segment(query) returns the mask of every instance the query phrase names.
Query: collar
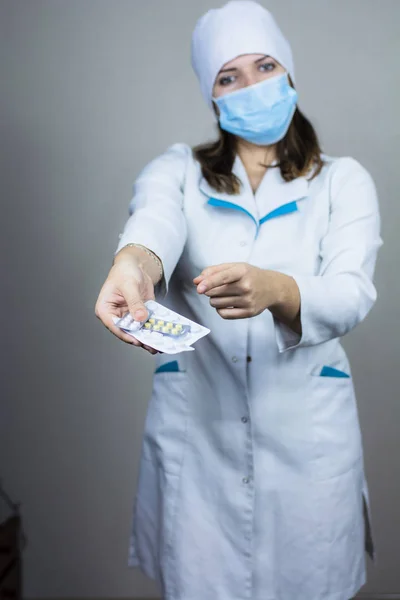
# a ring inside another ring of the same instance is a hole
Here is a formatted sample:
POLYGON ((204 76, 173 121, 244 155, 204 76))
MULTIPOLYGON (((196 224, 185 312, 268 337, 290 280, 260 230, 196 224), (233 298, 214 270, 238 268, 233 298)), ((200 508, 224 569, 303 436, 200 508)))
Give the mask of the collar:
POLYGON ((258 228, 261 223, 270 218, 292 211, 291 207, 295 210, 296 202, 307 197, 309 192, 309 180, 305 177, 299 177, 288 183, 282 178, 279 168, 269 168, 266 172, 255 193, 254 194, 243 163, 237 154, 233 166, 233 172, 242 183, 240 193, 235 195, 216 191, 202 175, 198 187, 207 198, 209 203, 215 206, 224 206, 238 209, 247 213, 254 221, 258 228))
POLYGON ((215 200, 220 201, 220 205, 223 203, 232 205, 248 213, 257 224, 259 220, 259 215, 256 202, 256 199, 251 187, 245 168, 238 154, 236 155, 232 170, 233 173, 237 176, 241 183, 239 194, 232 194, 216 191, 206 180, 202 175, 199 184, 200 191, 204 193, 208 200, 215 200))

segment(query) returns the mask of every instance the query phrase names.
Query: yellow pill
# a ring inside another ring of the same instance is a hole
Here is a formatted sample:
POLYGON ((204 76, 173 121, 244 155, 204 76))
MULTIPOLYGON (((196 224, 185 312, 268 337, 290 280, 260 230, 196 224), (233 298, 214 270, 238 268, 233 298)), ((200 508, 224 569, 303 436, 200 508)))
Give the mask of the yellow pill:
POLYGON ((162 320, 158 320, 157 323, 157 325, 162 326, 163 326, 165 322, 162 320))
POLYGON ((173 328, 173 323, 169 322, 167 323, 166 323, 165 327, 169 329, 169 330, 173 328))
POLYGON ((178 329, 176 330, 181 331, 183 327, 182 324, 175 324, 175 329, 178 329))
POLYGON ((148 321, 148 323, 152 324, 153 325, 155 324, 156 320, 154 318, 150 318, 148 321))
POLYGON ((148 322, 147 321, 144 325, 144 328, 148 330, 152 328, 152 324, 148 322))
POLYGON ((161 327, 158 325, 154 325, 153 327, 153 331, 160 331, 161 327))
POLYGON ((163 326, 165 327, 162 327, 162 332, 165 333, 169 333, 170 331, 170 330, 167 326, 163 326))
POLYGON ((175 327, 175 328, 172 329, 171 332, 173 335, 179 335, 181 333, 181 329, 180 331, 179 329, 175 327))

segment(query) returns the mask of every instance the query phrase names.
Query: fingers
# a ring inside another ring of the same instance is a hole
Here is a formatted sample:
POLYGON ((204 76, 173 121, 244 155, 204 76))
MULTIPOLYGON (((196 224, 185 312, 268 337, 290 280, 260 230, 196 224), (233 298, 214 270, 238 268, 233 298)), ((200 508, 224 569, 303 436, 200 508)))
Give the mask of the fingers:
POLYGON ((100 296, 95 307, 95 312, 96 316, 111 333, 121 340, 131 345, 141 346, 141 343, 130 335, 126 333, 114 323, 115 318, 120 318, 124 312, 122 308, 114 306, 106 301, 107 296, 104 297, 100 296))
POLYGON ((115 274, 119 276, 113 280, 116 287, 119 288, 122 295, 128 307, 128 311, 135 320, 140 321, 145 321, 148 317, 148 312, 143 300, 154 297, 154 288, 151 281, 151 278, 144 273, 140 268, 136 271, 119 273, 118 270, 115 274), (145 299, 141 297, 145 295, 145 299))
POLYGON ((210 305, 216 309, 220 309, 232 307, 237 308, 245 308, 248 304, 247 300, 241 296, 227 296, 221 297, 210 298, 210 305))
POLYGON ((141 343, 115 325, 113 321, 113 316, 115 315, 109 314, 101 314, 101 311, 97 316, 108 330, 111 333, 121 340, 131 345, 140 346, 141 343))
POLYGON ((243 291, 237 282, 232 284, 228 284, 219 286, 212 288, 205 292, 205 295, 211 298, 216 297, 228 297, 241 296, 243 295, 243 291))
POLYGON ((242 263, 222 263, 222 264, 206 267, 197 277, 193 279, 193 284, 198 285, 202 281, 210 276, 228 269, 231 269, 232 267, 236 267, 242 263))
POLYGON ((204 278, 219 272, 230 268, 241 263, 223 263, 221 264, 208 267, 207 267, 194 279, 204 278))
POLYGON ((148 352, 153 355, 158 353, 158 351, 151 347, 144 344, 132 336, 126 333, 118 327, 112 322, 111 323, 107 320, 108 324, 106 324, 103 319, 103 322, 108 330, 114 335, 121 340, 126 343, 134 346, 140 348, 142 348, 148 352))
POLYGON ((128 309, 133 318, 137 321, 145 321, 148 317, 148 312, 146 307, 139 294, 139 290, 133 284, 132 288, 130 285, 128 290, 122 290, 126 302, 128 306, 128 309))
POLYGON ((108 314, 106 315, 97 314, 98 317, 109 331, 118 338, 126 343, 127 343, 136 347, 140 347, 152 354, 157 354, 158 351, 144 344, 132 336, 126 333, 113 323, 113 315, 108 314))
POLYGON ((217 309, 218 314, 223 318, 227 320, 248 318, 251 316, 249 313, 248 309, 238 308, 224 308, 220 309, 217 309))
POLYGON ((144 273, 127 273, 126 269, 122 273, 113 266, 112 275, 108 277, 102 288, 95 307, 95 314, 102 322, 107 329, 120 340, 136 347, 140 347, 152 354, 157 354, 158 351, 143 344, 132 336, 120 329, 114 322, 116 318, 121 318, 128 310, 135 320, 145 321, 148 317, 148 312, 143 300, 154 299, 154 287, 152 283, 151 278, 144 273))
POLYGON ((198 293, 204 293, 209 290, 220 286, 225 285, 239 281, 243 275, 241 265, 234 265, 224 269, 216 272, 207 276, 199 282, 197 289, 198 293))
POLYGON ((146 345, 142 345, 144 349, 150 353, 150 354, 154 355, 158 353, 159 351, 146 345))

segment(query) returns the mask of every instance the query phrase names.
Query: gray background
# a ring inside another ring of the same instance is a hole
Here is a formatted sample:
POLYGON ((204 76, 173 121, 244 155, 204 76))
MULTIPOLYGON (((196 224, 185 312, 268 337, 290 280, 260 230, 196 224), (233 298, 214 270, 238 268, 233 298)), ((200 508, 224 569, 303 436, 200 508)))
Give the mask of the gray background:
MULTIPOLYGON (((190 34, 199 15, 218 4, 213 0, 1 0, 1 133, 2 353, 4 390, 0 410, 0 475, 11 494, 21 502, 29 544, 26 553, 26 597, 141 597, 155 595, 155 587, 139 573, 126 567, 128 540, 138 464, 141 435, 153 366, 151 356, 116 341, 97 321, 92 311, 127 215, 132 183, 141 167, 178 140, 193 144, 206 139, 214 132, 213 116, 203 101, 189 63, 190 34)), ((399 400, 399 210, 397 175, 400 97, 394 85, 398 71, 400 0, 269 0, 262 3, 271 8, 293 45, 301 106, 318 128, 327 154, 356 156, 372 173, 380 194, 385 244, 379 256, 376 280, 380 298, 369 319, 345 340, 355 375, 371 493, 375 537, 379 555, 378 567, 371 569, 366 593, 400 593, 399 545, 400 461, 398 448, 399 400)))

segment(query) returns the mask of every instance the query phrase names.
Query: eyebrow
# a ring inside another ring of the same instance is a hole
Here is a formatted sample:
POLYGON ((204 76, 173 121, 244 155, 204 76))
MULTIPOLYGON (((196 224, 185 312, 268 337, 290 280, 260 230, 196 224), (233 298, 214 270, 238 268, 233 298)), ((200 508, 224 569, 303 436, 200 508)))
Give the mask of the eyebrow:
MULTIPOLYGON (((237 71, 237 68, 231 67, 233 68, 221 69, 219 72, 219 74, 228 72, 237 71)), ((258 64, 259 62, 263 61, 267 58, 272 58, 268 55, 266 55, 254 61, 254 64, 258 64)))

